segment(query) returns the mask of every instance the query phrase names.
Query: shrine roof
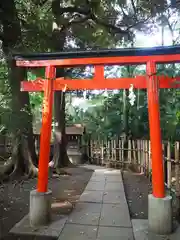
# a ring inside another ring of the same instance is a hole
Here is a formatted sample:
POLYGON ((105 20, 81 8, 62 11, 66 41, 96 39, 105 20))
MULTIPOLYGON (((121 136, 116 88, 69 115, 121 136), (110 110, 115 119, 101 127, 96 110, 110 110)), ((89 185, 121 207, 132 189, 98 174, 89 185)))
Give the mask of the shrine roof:
POLYGON ((87 58, 98 58, 107 57, 136 56, 143 56, 164 55, 169 55, 180 54, 180 45, 175 45, 177 46, 165 46, 146 48, 124 48, 108 49, 88 50, 84 50, 75 49, 72 51, 53 52, 41 53, 14 53, 12 57, 16 60, 38 60, 45 60, 66 59, 87 58))
POLYGON ((71 126, 67 126, 65 132, 66 130, 66 135, 83 135, 85 131, 85 127, 83 125, 79 124, 75 124, 71 126))

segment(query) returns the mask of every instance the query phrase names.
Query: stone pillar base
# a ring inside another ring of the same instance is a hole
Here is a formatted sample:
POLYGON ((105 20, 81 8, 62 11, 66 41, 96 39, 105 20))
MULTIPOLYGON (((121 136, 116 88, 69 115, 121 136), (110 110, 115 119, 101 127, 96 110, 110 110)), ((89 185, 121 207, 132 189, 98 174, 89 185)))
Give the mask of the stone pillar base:
POLYGON ((42 226, 48 224, 51 220, 51 202, 52 192, 50 191, 43 193, 38 192, 35 190, 34 190, 30 192, 30 203, 29 216, 30 224, 33 226, 42 226))
POLYGON ((148 197, 148 217, 149 231, 160 235, 164 235, 172 233, 172 198, 171 196, 167 196, 164 198, 155 198, 151 193, 148 197))

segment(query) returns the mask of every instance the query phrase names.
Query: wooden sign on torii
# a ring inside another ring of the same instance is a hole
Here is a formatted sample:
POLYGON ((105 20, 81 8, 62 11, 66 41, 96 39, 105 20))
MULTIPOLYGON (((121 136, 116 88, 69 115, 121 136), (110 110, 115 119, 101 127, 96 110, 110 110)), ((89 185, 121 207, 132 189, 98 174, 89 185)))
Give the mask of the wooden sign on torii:
POLYGON ((171 63, 180 62, 180 47, 156 47, 158 48, 121 49, 93 51, 65 52, 58 53, 16 54, 15 57, 17 67, 45 67, 46 70, 45 79, 39 78, 34 81, 23 81, 21 84, 21 90, 30 92, 37 91, 44 91, 44 96, 42 122, 42 128, 40 144, 39 170, 38 179, 37 192, 44 193, 47 191, 48 181, 48 168, 50 148, 51 129, 52 117, 53 93, 55 91, 77 90, 82 89, 90 90, 111 89, 129 89, 131 84, 132 84, 135 89, 147 89, 148 99, 148 107, 150 131, 151 148, 152 154, 152 175, 153 197, 159 199, 164 199, 166 196, 165 192, 163 166, 162 146, 160 121, 159 98, 159 88, 180 88, 180 83, 178 83, 180 77, 172 78, 165 76, 156 76, 156 64, 163 63, 171 63), (146 64, 146 76, 137 76, 134 78, 110 78, 106 79, 104 75, 104 66, 107 65, 137 65, 146 64), (56 78, 56 67, 67 67, 86 66, 89 65, 93 65, 95 70, 93 79, 72 79, 56 78))

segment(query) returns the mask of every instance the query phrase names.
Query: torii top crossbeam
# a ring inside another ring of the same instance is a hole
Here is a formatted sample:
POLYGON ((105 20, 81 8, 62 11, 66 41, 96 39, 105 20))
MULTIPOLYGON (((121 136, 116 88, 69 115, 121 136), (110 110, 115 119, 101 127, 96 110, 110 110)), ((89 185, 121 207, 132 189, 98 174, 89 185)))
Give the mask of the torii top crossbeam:
MULTIPOLYGON (((54 90, 62 90, 67 85, 68 90, 89 89, 120 89, 129 88, 131 83, 136 88, 142 89, 143 88, 147 88, 147 76, 137 76, 134 78, 110 78, 106 79, 104 76, 104 65, 119 65, 134 64, 138 65, 141 64, 145 64, 150 61, 157 63, 163 63, 180 62, 180 46, 172 47, 139 48, 113 49, 109 50, 87 51, 62 52, 58 53, 44 53, 22 54, 15 54, 14 57, 16 61, 17 66, 24 67, 43 67, 51 65, 51 66, 68 67, 75 67, 81 65, 94 65, 95 71, 93 79, 84 79, 82 82, 82 79, 69 79, 57 78, 54 82, 54 90)), ((27 91, 43 91, 44 79, 37 79, 36 82, 22 82, 22 90, 27 91)), ((159 80, 160 88, 173 88, 177 87, 173 82, 177 81, 177 77, 176 79, 172 79, 166 76, 158 76, 159 80)))
POLYGON ((162 149, 160 125, 160 118, 158 92, 159 88, 176 88, 180 87, 180 84, 177 84, 177 76, 176 79, 165 76, 156 76, 156 64, 161 63, 173 63, 180 62, 180 46, 176 46, 172 47, 158 47, 154 48, 122 49, 87 51, 64 52, 58 53, 17 54, 13 55, 16 61, 16 65, 20 67, 46 67, 46 74, 45 79, 38 79, 30 82, 24 81, 21 86, 23 91, 44 91, 44 98, 41 136, 39 165, 38 184, 38 192, 47 192, 48 174, 49 150, 52 116, 53 91, 63 90, 66 86, 68 90, 87 89, 128 89, 132 83, 135 88, 147 88, 148 98, 149 123, 150 127, 150 135, 152 155, 152 175, 153 195, 157 198, 162 198, 165 196, 162 149), (104 65, 126 65, 135 64, 146 64, 146 76, 137 76, 134 78, 124 78, 106 79, 104 75, 104 65), (56 78, 55 67, 70 67, 81 66, 93 65, 95 69, 94 77, 91 79, 72 79, 56 78))
MULTIPOLYGON (((90 59, 91 58, 108 58, 104 64, 107 62, 112 64, 116 64, 116 62, 113 62, 119 57, 124 57, 123 60, 127 57, 128 57, 126 61, 123 63, 129 63, 130 60, 133 59, 132 63, 138 64, 145 63, 148 59, 149 61, 152 56, 155 56, 157 62, 169 62, 180 61, 176 58, 164 59, 163 57, 159 57, 157 56, 172 55, 180 55, 180 46, 168 46, 164 47, 142 48, 125 48, 109 49, 78 51, 80 50, 74 51, 59 52, 47 53, 43 53, 17 54, 19 53, 14 54, 14 57, 18 64, 23 61, 33 61, 38 60, 39 62, 39 66, 40 64, 44 65, 42 61, 46 60, 46 64, 44 61, 45 66, 48 64, 47 60, 51 61, 53 60, 66 59, 70 60, 75 59, 86 58, 90 59), (140 59, 140 58, 135 61, 135 57, 142 57, 142 56, 146 58, 140 59)), ((61 65, 63 64, 57 61, 56 63, 57 65, 61 65)), ((67 65, 67 61, 64 61, 65 65, 67 65)), ((99 63, 102 63, 102 60, 99 60, 99 63)), ((28 62, 24 63, 25 65, 29 63, 28 62)), ((83 62, 82 62, 81 64, 87 64, 83 62)), ((95 64, 94 60, 92 60, 94 64, 95 64)), ((122 61, 119 62, 122 63, 122 61)))

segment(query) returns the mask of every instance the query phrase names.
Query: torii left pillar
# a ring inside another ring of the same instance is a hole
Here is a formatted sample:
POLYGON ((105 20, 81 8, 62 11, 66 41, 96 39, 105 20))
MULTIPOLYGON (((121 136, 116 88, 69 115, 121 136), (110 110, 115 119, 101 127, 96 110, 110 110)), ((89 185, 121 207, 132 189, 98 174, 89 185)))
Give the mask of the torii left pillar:
POLYGON ((48 170, 50 150, 51 131, 52 119, 53 94, 53 84, 55 77, 56 72, 54 66, 46 66, 46 79, 44 82, 44 97, 43 104, 42 123, 41 134, 40 145, 39 168, 37 189, 30 192, 30 205, 29 218, 31 226, 38 226, 45 225, 50 222, 51 218, 51 204, 52 192, 48 188, 48 170))

